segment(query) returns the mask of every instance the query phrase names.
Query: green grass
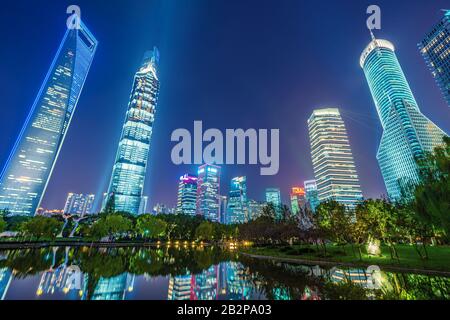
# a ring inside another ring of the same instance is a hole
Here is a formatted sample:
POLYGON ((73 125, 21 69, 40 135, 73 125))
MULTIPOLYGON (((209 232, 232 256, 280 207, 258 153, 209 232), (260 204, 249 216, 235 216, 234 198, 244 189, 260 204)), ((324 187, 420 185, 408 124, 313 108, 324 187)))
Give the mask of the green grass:
POLYGON ((381 246, 381 256, 370 256, 362 248, 362 262, 359 258, 359 254, 355 245, 355 251, 353 252, 351 245, 339 246, 331 244, 327 246, 327 254, 325 257, 322 251, 313 246, 300 245, 288 246, 253 247, 240 250, 241 252, 257 255, 291 259, 321 261, 344 263, 359 265, 374 265, 401 268, 442 271, 450 271, 450 246, 427 246, 427 250, 429 256, 428 260, 422 260, 412 245, 396 245, 396 247, 400 260, 391 259, 388 246, 381 246), (313 252, 308 252, 307 248, 314 250, 313 252))

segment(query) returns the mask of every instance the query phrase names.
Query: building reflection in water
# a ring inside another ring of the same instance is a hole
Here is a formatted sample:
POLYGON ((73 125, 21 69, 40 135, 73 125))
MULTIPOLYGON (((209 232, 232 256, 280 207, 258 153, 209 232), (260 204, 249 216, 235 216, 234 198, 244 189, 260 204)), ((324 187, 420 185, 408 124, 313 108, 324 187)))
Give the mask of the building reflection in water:
POLYGON ((9 287, 11 283, 12 277, 12 273, 9 268, 0 268, 0 300, 4 300, 9 287))
POLYGON ((91 297, 91 300, 126 300, 128 295, 132 293, 134 289, 135 276, 128 273, 124 273, 115 277, 107 278, 100 278, 96 287, 91 297))

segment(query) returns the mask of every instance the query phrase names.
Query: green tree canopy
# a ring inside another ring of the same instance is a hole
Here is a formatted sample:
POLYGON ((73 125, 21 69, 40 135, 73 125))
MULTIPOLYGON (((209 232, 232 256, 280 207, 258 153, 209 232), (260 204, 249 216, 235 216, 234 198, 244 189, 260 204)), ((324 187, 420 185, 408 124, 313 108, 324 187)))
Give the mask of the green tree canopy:
POLYGON ((97 238, 101 238, 107 236, 117 236, 132 230, 132 223, 129 219, 122 216, 118 214, 110 214, 102 217, 94 223, 90 229, 91 236, 97 238))
POLYGON ((156 238, 164 236, 166 231, 167 226, 166 222, 154 216, 149 214, 145 214, 138 217, 136 224, 136 231, 145 238, 156 238))
POLYGON ((209 241, 214 239, 214 232, 215 234, 214 226, 211 222, 205 221, 198 226, 195 232, 196 237, 198 240, 202 240, 209 241))
POLYGON ((35 216, 30 220, 23 223, 21 229, 26 235, 30 235, 35 237, 38 239, 46 238, 49 239, 55 239, 57 235, 61 230, 63 223, 54 218, 47 217, 41 216, 35 216))

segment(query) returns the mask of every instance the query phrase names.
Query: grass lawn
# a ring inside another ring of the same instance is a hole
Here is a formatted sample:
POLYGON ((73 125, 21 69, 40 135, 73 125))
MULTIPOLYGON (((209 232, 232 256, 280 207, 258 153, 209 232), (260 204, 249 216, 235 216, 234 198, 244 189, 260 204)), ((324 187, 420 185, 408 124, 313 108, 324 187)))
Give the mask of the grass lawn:
POLYGON ((358 265, 373 265, 397 267, 416 269, 443 271, 450 271, 450 246, 427 246, 429 258, 423 262, 412 245, 396 245, 400 261, 394 260, 390 258, 389 246, 381 246, 381 256, 369 256, 362 247, 362 261, 359 260, 359 255, 356 246, 354 252, 351 245, 341 246, 330 244, 327 247, 327 254, 325 257, 322 250, 318 251, 315 246, 300 245, 286 246, 252 247, 240 250, 245 253, 257 255, 291 259, 321 261, 346 263, 358 265))

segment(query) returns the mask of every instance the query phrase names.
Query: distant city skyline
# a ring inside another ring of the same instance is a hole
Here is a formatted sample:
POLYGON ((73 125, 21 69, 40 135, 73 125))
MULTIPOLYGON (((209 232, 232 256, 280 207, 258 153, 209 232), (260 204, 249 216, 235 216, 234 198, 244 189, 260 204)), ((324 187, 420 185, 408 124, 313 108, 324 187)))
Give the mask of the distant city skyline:
MULTIPOLYGON (((233 10, 245 35, 252 35, 264 25, 258 16, 251 19, 246 15, 255 7, 263 18, 271 12, 275 22, 268 44, 258 40, 248 49, 243 37, 233 37, 237 31, 232 28, 221 35, 229 45, 232 37, 242 49, 232 62, 245 61, 249 66, 237 64, 232 73, 216 67, 214 61, 227 52, 219 53, 213 50, 222 46, 211 42, 207 50, 194 44, 210 37, 209 31, 197 29, 199 20, 191 19, 193 15, 210 23, 214 31, 222 30, 219 26, 224 23, 215 13, 206 17, 203 7, 212 7, 227 14, 226 2, 218 1, 212 5, 199 0, 190 8, 170 2, 153 1, 148 4, 137 1, 138 5, 128 8, 139 23, 150 20, 148 41, 127 50, 128 56, 114 52, 114 46, 125 46, 117 37, 124 29, 108 24, 103 15, 121 8, 107 8, 106 13, 100 12, 98 5, 80 1, 83 16, 100 39, 100 49, 81 99, 74 121, 74 128, 69 131, 42 205, 48 208, 62 208, 67 194, 70 190, 96 193, 97 209, 107 185, 120 131, 133 72, 144 49, 154 44, 160 46, 166 60, 161 64, 161 111, 156 122, 146 188, 143 193, 152 204, 163 203, 174 207, 177 200, 177 178, 185 172, 197 172, 194 166, 173 166, 170 162, 170 142, 168 134, 173 128, 189 126, 195 119, 204 120, 209 127, 241 127, 280 128, 281 162, 280 173, 274 177, 260 177, 256 166, 222 166, 222 195, 228 195, 228 181, 237 176, 247 176, 249 198, 259 201, 264 199, 264 189, 273 186, 281 189, 282 202, 289 205, 289 188, 314 178, 309 150, 306 119, 313 110, 328 105, 342 105, 342 116, 348 127, 353 153, 363 192, 366 197, 378 197, 386 193, 376 159, 376 150, 382 132, 365 79, 358 68, 358 56, 361 49, 370 39, 364 23, 366 18, 364 4, 346 5, 320 27, 324 30, 344 15, 355 18, 334 26, 336 41, 344 44, 336 51, 337 57, 323 53, 315 54, 324 48, 315 40, 322 34, 314 27, 318 12, 316 5, 291 2, 278 6, 274 3, 264 9, 252 4, 231 4, 241 10, 233 10), (245 93, 239 94, 239 89, 228 82, 222 87, 213 87, 214 79, 233 79, 239 82, 248 78, 245 83, 251 83, 245 93), (174 23, 169 29, 165 20, 179 14, 181 23, 192 26, 187 37, 179 37, 180 26, 174 23), (272 71, 270 79, 261 80, 259 71, 251 68, 267 60, 272 62, 266 66, 272 71), (279 43, 277 52, 272 54, 291 59, 272 59, 271 54, 263 54, 257 48, 270 46, 279 43), (292 39, 282 35, 285 21, 303 21, 289 31, 292 39), (323 62, 324 68, 316 64, 314 72, 303 61, 312 61, 312 56, 323 62), (193 41, 183 57, 176 53, 182 48, 187 48, 187 42, 193 41), (189 58, 198 71, 194 73, 188 67, 189 58), (156 9, 154 13, 143 11, 143 7, 156 9), (305 11, 311 13, 311 17, 302 20, 305 11), (356 34, 349 37, 346 29, 350 29, 356 34), (220 99, 227 92, 226 104, 220 99), (155 14, 160 14, 154 19, 146 19, 155 14), (174 74, 186 81, 175 80, 174 74), (314 75, 327 75, 326 80, 314 75), (290 73, 289 68, 300 72, 290 73), (281 84, 273 86, 272 80, 281 84), (255 64, 249 63, 252 56, 255 64), (231 119, 227 114, 235 114, 231 119)), ((380 1, 383 14, 382 30, 376 32, 389 38, 399 49, 403 68, 424 113, 448 134, 450 126, 448 109, 416 45, 442 16, 443 1, 424 5, 419 3, 397 4, 380 1), (401 25, 394 23, 396 10, 409 10, 409 16, 415 16, 416 25, 412 25, 407 21, 401 25)), ((4 109, 1 121, 4 131, 0 141, 2 168, 30 104, 26 102, 36 93, 36 84, 43 71, 38 65, 44 65, 44 54, 36 54, 32 64, 25 62, 2 67, 8 80, 0 77, 0 84, 9 92, 5 97, 5 105, 11 105, 14 112, 4 109), (15 72, 26 76, 15 79, 15 72)), ((14 44, 7 41, 8 52, 0 53, 5 57, 1 61, 21 61, 21 47, 38 47, 45 52, 51 52, 65 25, 64 5, 63 1, 46 13, 49 26, 44 26, 39 20, 34 24, 45 37, 33 44, 34 40, 23 36, 18 25, 7 16, 1 23, 13 26, 12 31, 18 42, 14 44), (13 51, 18 59, 8 58, 13 51)), ((24 9, 18 4, 8 4, 5 12, 17 12, 24 9)), ((337 2, 330 1, 328 9, 336 8, 337 2)), ((142 34, 130 35, 130 43, 142 34)), ((125 16, 117 16, 120 22, 127 21, 125 16)))

